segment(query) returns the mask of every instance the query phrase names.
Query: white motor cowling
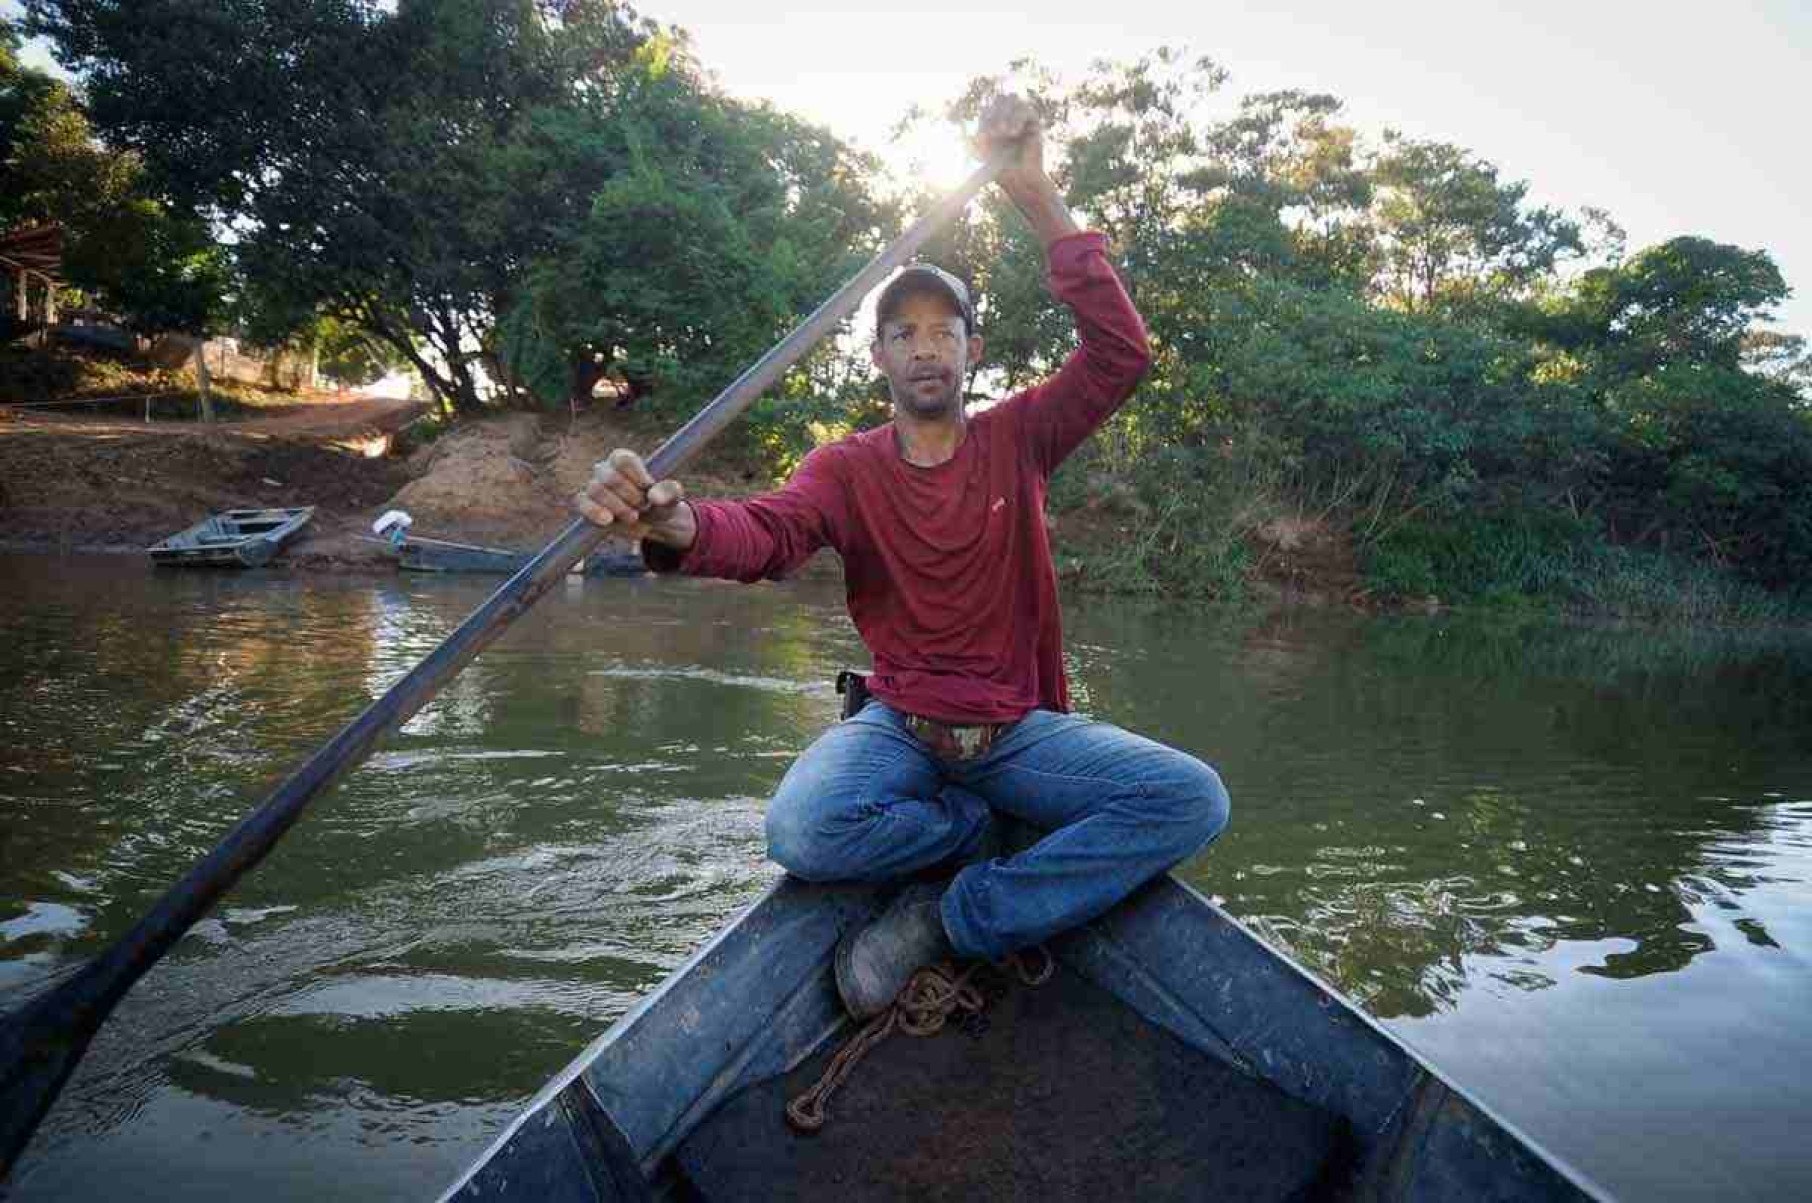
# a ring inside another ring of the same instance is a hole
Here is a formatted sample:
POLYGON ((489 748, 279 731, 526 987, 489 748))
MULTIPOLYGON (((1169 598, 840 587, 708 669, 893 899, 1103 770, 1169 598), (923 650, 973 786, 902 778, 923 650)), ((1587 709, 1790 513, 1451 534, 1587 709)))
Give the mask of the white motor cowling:
POLYGON ((393 544, 401 544, 413 522, 412 516, 402 509, 393 509, 386 512, 373 523, 372 530, 375 535, 386 538, 393 544))

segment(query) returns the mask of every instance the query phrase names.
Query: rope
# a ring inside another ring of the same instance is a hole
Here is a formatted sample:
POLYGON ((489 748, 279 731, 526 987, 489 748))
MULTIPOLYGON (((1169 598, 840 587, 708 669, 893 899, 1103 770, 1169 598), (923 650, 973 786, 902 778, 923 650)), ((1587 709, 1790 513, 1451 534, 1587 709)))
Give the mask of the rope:
POLYGON ((90 397, 19 402, 15 401, 0 401, 0 407, 19 409, 41 408, 68 405, 97 404, 125 401, 138 401, 156 398, 185 395, 185 391, 179 390, 145 394, 141 393, 112 396, 90 397))
POLYGON ((803 1094, 788 1103, 786 1110, 788 1122, 801 1133, 813 1133, 821 1129, 827 1121, 826 1105, 830 1097, 847 1077, 859 1060, 891 1034, 897 1022, 897 1008, 891 1007, 872 1020, 843 1046, 833 1058, 818 1082, 803 1094))
MULTIPOLYGON (((988 1002, 972 979, 984 963, 976 961, 960 972, 944 961, 918 969, 886 1010, 869 1021, 838 1050, 814 1085, 786 1105, 788 1123, 801 1133, 814 1133, 826 1126, 828 1101, 867 1054, 897 1030, 914 1037, 930 1037, 942 1030, 956 1012, 978 1017, 988 1002)), ((1005 961, 1027 987, 1045 984, 1055 972, 1054 958, 1041 945, 1022 953, 1010 953, 1005 961)))

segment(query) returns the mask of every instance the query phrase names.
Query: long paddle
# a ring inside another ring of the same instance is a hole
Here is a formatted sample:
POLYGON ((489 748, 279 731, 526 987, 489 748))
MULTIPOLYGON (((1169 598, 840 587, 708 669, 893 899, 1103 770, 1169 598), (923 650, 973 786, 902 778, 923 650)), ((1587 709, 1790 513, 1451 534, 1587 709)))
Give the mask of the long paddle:
MULTIPOLYGON (((0 1184, 97 1031, 122 996, 238 880, 261 861, 314 798, 366 756, 383 735, 407 721, 450 680, 608 535, 609 531, 580 518, 476 610, 432 652, 301 765, 199 862, 128 932, 63 983, 6 1017, 0 1028, 0 1184)), ((853 312, 863 296, 959 213, 1016 153, 1011 148, 996 155, 939 202, 661 446, 645 462, 656 480, 670 478, 826 333, 853 312)))

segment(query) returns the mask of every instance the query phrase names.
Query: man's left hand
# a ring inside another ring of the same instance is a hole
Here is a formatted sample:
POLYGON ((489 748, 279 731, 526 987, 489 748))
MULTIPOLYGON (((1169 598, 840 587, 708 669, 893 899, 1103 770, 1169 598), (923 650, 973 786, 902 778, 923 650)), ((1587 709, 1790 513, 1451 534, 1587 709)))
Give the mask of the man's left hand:
POLYGON ((981 114, 975 146, 986 158, 1011 148, 1012 157, 996 179, 1046 246, 1079 230, 1063 199, 1045 171, 1041 122, 1035 109, 1022 97, 1006 93, 989 102, 981 114))
POLYGON ((1036 110, 1025 98, 1012 94, 1003 94, 990 101, 981 113, 976 140, 977 149, 986 160, 1007 147, 1016 147, 1017 153, 996 179, 1010 195, 1020 196, 1044 183, 1046 178, 1043 154, 1042 124, 1036 110))

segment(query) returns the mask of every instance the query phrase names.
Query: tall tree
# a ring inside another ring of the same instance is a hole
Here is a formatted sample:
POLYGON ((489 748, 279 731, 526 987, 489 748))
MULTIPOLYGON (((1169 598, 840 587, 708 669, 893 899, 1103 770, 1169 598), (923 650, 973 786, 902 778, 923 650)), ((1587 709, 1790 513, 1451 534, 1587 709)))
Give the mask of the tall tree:
POLYGON ((587 212, 558 233, 529 264, 501 329, 500 351, 507 367, 545 399, 587 393, 599 379, 611 378, 634 398, 662 389, 682 396, 721 386, 853 270, 853 260, 895 216, 873 198, 867 183, 875 168, 824 131, 764 108, 746 106, 714 93, 669 43, 656 42, 663 55, 645 54, 621 76, 607 102, 566 113, 550 132, 601 181, 587 212))
POLYGON ((1376 184, 1375 219, 1381 241, 1382 263, 1379 285, 1385 298, 1407 309, 1425 309, 1443 301, 1519 295, 1550 272, 1560 258, 1582 249, 1577 224, 1551 208, 1525 206, 1527 184, 1500 182, 1496 167, 1449 143, 1413 140, 1390 131, 1372 169, 1376 184))
POLYGON ((1598 355, 1605 370, 1619 377, 1639 376, 1668 364, 1700 364, 1736 368, 1757 322, 1787 297, 1789 291, 1775 263, 1765 251, 1744 249, 1698 237, 1682 236, 1643 250, 1616 265, 1585 273, 1564 313, 1571 321, 1572 342, 1598 355))
POLYGON ((446 407, 477 408, 496 315, 507 308, 521 269, 586 196, 567 172, 547 164, 546 116, 586 99, 607 96, 652 29, 626 10, 600 0, 405 0, 393 6, 350 0, 297 5, 277 0, 29 0, 34 28, 52 37, 62 61, 86 80, 101 128, 143 157, 159 187, 232 231, 254 311, 302 322, 320 313, 355 322, 410 361, 446 407))
POLYGON ((1374 269, 1368 208, 1374 192, 1372 179, 1360 161, 1357 132, 1336 120, 1344 105, 1335 96, 1290 90, 1244 97, 1236 115, 1211 127, 1206 139, 1228 191, 1290 231, 1294 245, 1289 259, 1292 275, 1306 284, 1352 287, 1369 280, 1374 269))
POLYGON ((15 30, 0 25, 0 227, 20 222, 56 223, 64 228, 64 274, 71 284, 94 296, 142 332, 204 334, 221 316, 228 284, 227 262, 204 222, 160 202, 147 192, 143 163, 137 153, 101 144, 78 97, 63 82, 19 62, 15 30))

